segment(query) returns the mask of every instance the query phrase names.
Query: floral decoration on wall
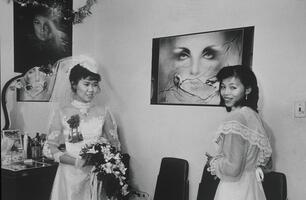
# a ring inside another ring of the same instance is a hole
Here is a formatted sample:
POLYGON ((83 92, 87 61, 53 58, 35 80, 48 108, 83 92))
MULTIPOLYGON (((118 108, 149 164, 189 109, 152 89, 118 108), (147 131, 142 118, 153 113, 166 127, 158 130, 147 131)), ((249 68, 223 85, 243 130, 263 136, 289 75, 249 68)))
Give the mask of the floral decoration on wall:
POLYGON ((64 9, 60 5, 65 5, 67 2, 72 0, 8 0, 8 3, 12 1, 16 3, 17 3, 23 7, 32 6, 44 6, 44 7, 52 9, 54 13, 54 15, 60 15, 64 16, 64 19, 67 20, 72 21, 73 25, 74 24, 82 23, 84 19, 92 14, 91 9, 93 5, 93 4, 97 3, 97 0, 87 0, 84 6, 81 7, 76 10, 64 9))

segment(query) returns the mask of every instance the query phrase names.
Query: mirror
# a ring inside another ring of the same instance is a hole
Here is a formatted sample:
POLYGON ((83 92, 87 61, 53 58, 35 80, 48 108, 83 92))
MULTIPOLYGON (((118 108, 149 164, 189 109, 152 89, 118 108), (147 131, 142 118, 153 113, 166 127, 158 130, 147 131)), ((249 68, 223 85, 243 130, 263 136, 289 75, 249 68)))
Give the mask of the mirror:
MULTIPOLYGON (((4 130, 13 129, 17 129, 23 132, 27 132, 31 136, 35 136, 36 132, 45 133, 47 132, 48 123, 51 111, 54 104, 53 102, 49 102, 52 94, 57 75, 57 71, 61 65, 63 60, 71 59, 71 56, 58 61, 53 65, 46 67, 34 67, 22 74, 12 78, 6 83, 2 89, 2 102, 3 114, 6 122, 2 128, 4 130)), ((62 70, 67 70, 64 66, 62 70)))

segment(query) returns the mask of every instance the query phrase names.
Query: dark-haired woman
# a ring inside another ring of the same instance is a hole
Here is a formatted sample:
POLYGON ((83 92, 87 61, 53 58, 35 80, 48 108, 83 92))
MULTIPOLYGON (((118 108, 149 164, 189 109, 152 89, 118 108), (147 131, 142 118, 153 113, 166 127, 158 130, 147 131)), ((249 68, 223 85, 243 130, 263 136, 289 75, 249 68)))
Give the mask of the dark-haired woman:
POLYGON ((217 145, 217 154, 208 160, 210 166, 208 169, 212 174, 217 176, 220 180, 215 196, 214 200, 265 200, 266 198, 262 185, 256 174, 260 166, 265 166, 268 162, 272 152, 270 143, 257 109, 257 104, 259 96, 257 82, 255 75, 247 66, 230 66, 221 69, 217 76, 220 86, 219 90, 221 98, 221 104, 225 106, 228 113, 227 117, 218 129, 215 141, 217 145))
MULTIPOLYGON (((93 104, 93 100, 97 95, 101 93, 99 85, 101 78, 98 72, 97 66, 85 57, 79 60, 72 60, 67 61, 74 66, 69 69, 67 73, 63 75, 59 74, 58 79, 63 80, 68 79, 71 84, 67 87, 70 91, 72 101, 65 105, 61 104, 57 110, 55 110, 51 123, 46 147, 44 149, 44 153, 53 157, 55 161, 59 162, 59 165, 53 186, 51 200, 102 200, 107 198, 98 185, 93 185, 91 173, 92 166, 86 165, 86 161, 82 159, 79 155, 81 148, 88 144, 95 142, 99 139, 110 143, 120 151, 120 144, 117 133, 117 126, 110 112, 107 108, 93 104), (73 126, 71 124, 72 118, 76 120, 73 126), (66 146, 64 150, 59 150, 62 145, 66 146), (73 131, 74 127, 78 131, 73 131)), ((63 83, 57 82, 60 87, 55 88, 64 88, 63 83)))

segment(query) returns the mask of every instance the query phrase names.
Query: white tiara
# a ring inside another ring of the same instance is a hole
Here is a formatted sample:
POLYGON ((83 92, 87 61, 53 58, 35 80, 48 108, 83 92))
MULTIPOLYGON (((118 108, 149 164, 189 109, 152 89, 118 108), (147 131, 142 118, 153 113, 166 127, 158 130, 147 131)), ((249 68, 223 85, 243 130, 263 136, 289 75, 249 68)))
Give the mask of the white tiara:
POLYGON ((90 57, 83 55, 79 55, 81 56, 73 56, 72 59, 71 64, 72 62, 71 68, 70 66, 69 72, 70 74, 70 70, 75 66, 78 64, 90 71, 94 73, 98 74, 98 65, 94 59, 90 57))

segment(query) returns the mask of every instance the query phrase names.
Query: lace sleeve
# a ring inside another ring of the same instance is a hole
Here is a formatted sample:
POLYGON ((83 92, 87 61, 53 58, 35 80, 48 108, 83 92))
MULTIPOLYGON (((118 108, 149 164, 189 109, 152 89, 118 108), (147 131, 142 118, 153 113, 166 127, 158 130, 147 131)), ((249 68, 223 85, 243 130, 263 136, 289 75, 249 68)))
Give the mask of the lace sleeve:
POLYGON ((119 150, 121 149, 121 146, 118 135, 117 126, 116 122, 111 112, 108 108, 106 108, 105 115, 105 121, 104 123, 102 136, 108 139, 109 142, 115 147, 119 150))
POLYGON ((234 134, 228 134, 223 136, 222 143, 222 150, 219 155, 215 156, 210 163, 211 168, 210 169, 212 173, 213 174, 217 175, 220 179, 234 181, 240 178, 241 175, 245 166, 246 159, 247 153, 247 145, 246 140, 241 137, 240 135, 234 134))
POLYGON ((58 158, 63 154, 58 148, 60 145, 65 143, 65 139, 62 131, 61 118, 61 113, 59 109, 54 109, 52 113, 50 122, 49 127, 49 135, 48 133, 47 138, 43 151, 44 155, 49 158, 53 158, 57 161, 59 160, 58 158))
POLYGON ((252 145, 255 145, 260 149, 259 154, 257 161, 257 166, 264 165, 266 164, 267 160, 271 157, 272 151, 268 137, 264 134, 257 131, 249 128, 245 125, 237 121, 228 121, 224 123, 218 128, 217 134, 217 138, 219 137, 221 133, 225 135, 230 133, 239 135, 246 140, 252 145))

